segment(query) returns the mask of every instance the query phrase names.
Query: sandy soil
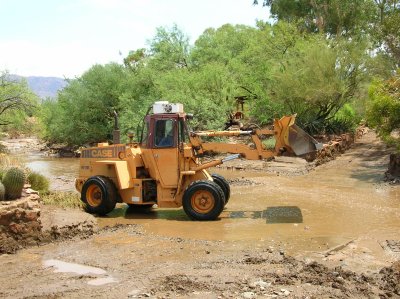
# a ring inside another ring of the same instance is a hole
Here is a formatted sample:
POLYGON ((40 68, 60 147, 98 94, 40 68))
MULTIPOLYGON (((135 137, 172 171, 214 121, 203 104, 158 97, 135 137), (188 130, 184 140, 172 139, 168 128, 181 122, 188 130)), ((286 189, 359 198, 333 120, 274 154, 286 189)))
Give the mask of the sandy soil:
MULTIPOLYGON (((121 205, 106 217, 96 219, 100 229, 92 235, 77 236, 71 239, 22 250, 13 255, 1 255, 0 297, 9 298, 259 298, 400 298, 400 204, 399 186, 390 186, 382 181, 387 166, 389 150, 370 132, 349 151, 335 160, 316 168, 296 159, 265 163, 258 161, 238 171, 214 169, 226 176, 231 183, 232 196, 219 221, 209 222, 193 222, 180 210, 156 210, 138 214, 121 205)), ((59 212, 59 216, 69 220, 87 215, 76 216, 59 212)), ((234 163, 248 163, 239 160, 234 163)))

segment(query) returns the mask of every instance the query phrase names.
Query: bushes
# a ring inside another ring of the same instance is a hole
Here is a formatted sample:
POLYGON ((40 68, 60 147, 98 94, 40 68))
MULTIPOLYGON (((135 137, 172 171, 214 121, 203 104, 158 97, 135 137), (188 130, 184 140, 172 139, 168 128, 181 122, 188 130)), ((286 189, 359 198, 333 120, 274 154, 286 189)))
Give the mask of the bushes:
POLYGON ((374 127, 386 143, 397 146, 400 151, 400 138, 396 137, 391 134, 400 128, 400 71, 396 71, 398 72, 390 79, 386 81, 376 81, 371 84, 369 92, 369 102, 367 108, 367 121, 370 126, 374 127))
POLYGON ((47 194, 49 191, 49 181, 46 177, 41 174, 37 172, 30 172, 28 176, 28 181, 31 185, 31 188, 37 191, 42 195, 47 194))
POLYGON ((326 130, 327 133, 341 134, 349 132, 354 132, 358 124, 360 123, 361 119, 356 113, 353 107, 349 104, 345 104, 338 112, 333 119, 330 120, 327 125, 326 130))

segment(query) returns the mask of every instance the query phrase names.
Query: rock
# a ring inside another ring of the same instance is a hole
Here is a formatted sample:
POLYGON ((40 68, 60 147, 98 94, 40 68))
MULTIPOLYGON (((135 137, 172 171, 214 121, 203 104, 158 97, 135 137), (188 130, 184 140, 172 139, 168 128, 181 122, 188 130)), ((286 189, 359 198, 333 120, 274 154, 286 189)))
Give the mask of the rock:
POLYGON ((39 195, 33 194, 30 196, 11 201, 0 202, 0 222, 1 226, 0 231, 0 253, 12 253, 21 247, 38 244, 40 240, 42 226, 39 218, 40 216, 40 209, 39 202, 35 199, 39 195))
POLYGON ((284 296, 289 296, 290 295, 290 291, 287 290, 283 292, 284 296))
POLYGON ((260 280, 253 282, 250 284, 248 285, 252 288, 260 287, 261 290, 261 288, 263 289, 267 288, 272 285, 270 284, 272 283, 266 282, 264 281, 260 279, 260 280))
POLYGON ((242 297, 247 299, 251 299, 256 297, 256 294, 252 292, 244 292, 243 294, 242 292, 242 297))

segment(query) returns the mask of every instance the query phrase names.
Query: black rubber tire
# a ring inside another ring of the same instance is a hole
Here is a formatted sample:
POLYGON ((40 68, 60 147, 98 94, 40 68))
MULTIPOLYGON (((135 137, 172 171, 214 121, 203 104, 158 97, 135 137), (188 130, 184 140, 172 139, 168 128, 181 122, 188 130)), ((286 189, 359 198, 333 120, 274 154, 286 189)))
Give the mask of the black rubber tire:
POLYGON ((104 176, 93 176, 88 179, 84 184, 82 188, 81 196, 81 200, 85 205, 84 207, 87 212, 92 214, 105 215, 112 211, 115 208, 117 200, 117 191, 113 182, 108 178, 104 176), (91 198, 91 196, 96 196, 99 198, 91 198), (98 201, 98 203, 94 205, 94 201, 98 201))
POLYGON ((230 198, 230 192, 231 194, 230 187, 230 186, 227 180, 222 176, 218 174, 213 174, 211 175, 215 183, 217 183, 220 187, 224 193, 225 199, 225 205, 227 204, 230 198))
POLYGON ((225 203, 225 197, 223 191, 219 185, 212 181, 204 180, 199 180, 201 181, 196 181, 190 184, 186 190, 183 196, 183 208, 185 212, 191 219, 196 220, 204 221, 213 220, 217 219, 223 210, 225 203), (203 205, 199 203, 195 200, 200 198, 205 200, 205 204, 203 205), (201 211, 202 206, 206 207, 204 206, 209 203, 209 207, 203 211, 201 211))

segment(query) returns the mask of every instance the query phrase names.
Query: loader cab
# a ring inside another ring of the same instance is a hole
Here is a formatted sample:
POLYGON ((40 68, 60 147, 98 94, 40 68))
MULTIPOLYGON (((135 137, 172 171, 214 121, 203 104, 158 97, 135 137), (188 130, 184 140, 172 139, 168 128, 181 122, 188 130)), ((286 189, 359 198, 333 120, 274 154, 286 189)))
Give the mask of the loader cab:
MULTIPOLYGON (((183 142, 188 142, 189 138, 186 122, 187 115, 183 113, 183 109, 176 109, 177 113, 165 113, 165 110, 168 111, 165 107, 161 114, 158 108, 153 108, 154 113, 146 115, 142 129, 141 139, 140 143, 143 148, 154 149, 159 149, 176 148, 183 142)), ((172 106, 177 104, 168 104, 172 106)))
POLYGON ((170 105, 181 105, 179 104, 168 104, 162 109, 156 106, 157 102, 153 108, 153 114, 147 114, 144 120, 141 142, 142 155, 146 165, 154 165, 148 168, 151 177, 159 182, 159 186, 162 190, 169 189, 176 189, 178 184, 180 171, 180 145, 188 140, 188 136, 185 123, 186 116, 182 108, 171 107, 170 105))
POLYGON ((161 149, 166 148, 176 148, 183 142, 188 142, 189 138, 188 132, 186 124, 186 115, 182 114, 154 114, 146 116, 144 123, 141 142, 141 146, 145 148, 161 149))
POLYGON ((141 144, 147 148, 160 149, 173 148, 177 146, 177 125, 179 116, 175 114, 154 114, 146 116, 145 121, 142 141, 141 144))

